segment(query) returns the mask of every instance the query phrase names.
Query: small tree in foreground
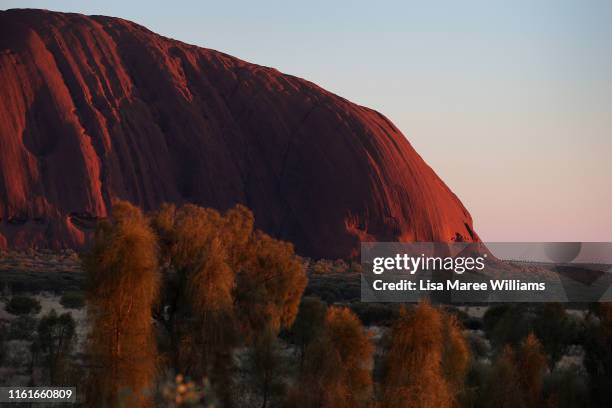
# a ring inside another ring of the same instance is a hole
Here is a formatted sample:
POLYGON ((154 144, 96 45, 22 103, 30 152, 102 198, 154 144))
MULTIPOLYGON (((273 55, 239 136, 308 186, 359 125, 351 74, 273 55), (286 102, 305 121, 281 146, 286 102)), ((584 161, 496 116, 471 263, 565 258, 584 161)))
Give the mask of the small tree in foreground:
POLYGON ((38 325, 37 333, 34 341, 32 347, 33 354, 40 357, 48 374, 49 381, 51 385, 61 384, 66 377, 68 369, 69 357, 72 351, 76 337, 76 325, 70 313, 64 313, 59 315, 52 309, 48 314, 42 317, 38 325))
POLYGON ((296 319, 290 331, 290 336, 291 340, 296 346, 298 352, 299 366, 302 370, 307 347, 313 340, 319 336, 324 326, 325 318, 327 309, 327 305, 318 298, 312 297, 303 297, 299 309, 296 319))
POLYGON ((256 393, 261 398, 261 407, 264 408, 268 407, 272 400, 277 398, 283 394, 285 390, 285 386, 284 377, 286 373, 286 368, 278 340, 272 331, 268 331, 256 339, 248 351, 246 358, 246 365, 247 375, 252 386, 256 393))
POLYGON ((547 365, 547 361, 546 356, 543 351, 541 343, 533 333, 530 333, 524 340, 521 345, 517 354, 517 364, 520 377, 520 382, 524 397, 524 400, 527 407, 538 407, 542 405, 542 394, 543 380, 547 365))
POLYGON ((432 306, 427 302, 420 302, 413 311, 401 307, 399 316, 393 325, 389 334, 383 357, 383 367, 382 402, 385 407, 403 407, 408 405, 416 407, 446 407, 457 406, 463 395, 470 359, 469 347, 456 317, 432 306))
POLYGON ((425 302, 419 304, 412 312, 403 307, 400 311, 400 315, 391 329, 388 346, 385 351, 382 399, 382 406, 392 408, 410 406, 421 408, 450 407, 452 403, 452 397, 449 384, 445 378, 442 364, 444 352, 443 341, 443 321, 441 313, 425 302))
POLYGON ((510 408, 533 407, 539 407, 544 405, 542 392, 544 375, 547 367, 547 361, 540 342, 535 335, 532 333, 523 339, 516 353, 510 345, 506 345, 496 359, 486 385, 485 396, 484 400, 487 407, 506 407, 510 408))
POLYGON ((372 382, 371 371, 373 348, 369 335, 364 329, 356 315, 347 308, 331 307, 327 312, 322 334, 307 347, 304 366, 297 385, 291 393, 287 402, 287 406, 310 408, 311 407, 332 407, 347 408, 367 406, 371 402, 372 382))
POLYGON ((88 316, 92 326, 88 347, 92 367, 87 396, 88 403, 103 407, 120 406, 126 403, 131 406, 149 406, 152 402, 150 397, 155 378, 157 358, 152 322, 151 311, 158 295, 160 278, 157 263, 156 238, 147 221, 139 209, 126 202, 114 202, 111 219, 100 223, 96 232, 93 250, 85 263, 90 285, 87 298, 88 306, 88 316))
POLYGON ((489 375, 485 386, 484 401, 485 407, 520 408, 524 408, 524 402, 522 392, 519 381, 520 374, 516 364, 515 355, 511 346, 505 346, 498 356, 489 375))
POLYGON ((208 377, 217 396, 225 407, 233 406, 232 389, 234 367, 232 355, 233 350, 237 345, 251 346, 261 352, 264 344, 258 344, 266 335, 276 337, 280 330, 289 328, 295 319, 302 294, 307 282, 302 262, 295 254, 291 244, 277 240, 253 228, 254 220, 252 213, 245 207, 239 205, 222 214, 215 210, 188 205, 177 208, 167 204, 152 216, 152 223, 160 239, 161 254, 160 258, 176 278, 173 286, 166 291, 168 317, 162 321, 169 333, 171 358, 179 372, 195 378, 208 377))

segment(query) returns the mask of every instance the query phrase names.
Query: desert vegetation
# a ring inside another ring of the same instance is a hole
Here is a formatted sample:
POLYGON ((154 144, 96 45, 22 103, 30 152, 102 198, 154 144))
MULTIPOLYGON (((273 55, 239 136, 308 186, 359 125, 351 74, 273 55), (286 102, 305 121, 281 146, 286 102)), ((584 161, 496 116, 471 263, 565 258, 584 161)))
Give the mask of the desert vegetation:
POLYGON ((165 206, 148 215, 127 202, 116 202, 110 218, 99 221, 93 247, 79 259, 72 253, 4 253, 0 259, 3 292, 0 319, 0 382, 4 385, 75 385, 82 406, 113 407, 117 406, 284 407, 506 407, 513 408, 606 406, 612 397, 612 307, 605 303, 570 311, 558 304, 467 305, 452 307, 423 302, 416 305, 364 303, 359 301, 359 263, 337 260, 309 260, 296 255, 291 244, 273 238, 255 229, 253 214, 241 205, 222 213, 193 205, 165 206), (46 287, 46 270, 62 280, 46 287), (34 285, 21 283, 17 271, 37 281, 34 285))

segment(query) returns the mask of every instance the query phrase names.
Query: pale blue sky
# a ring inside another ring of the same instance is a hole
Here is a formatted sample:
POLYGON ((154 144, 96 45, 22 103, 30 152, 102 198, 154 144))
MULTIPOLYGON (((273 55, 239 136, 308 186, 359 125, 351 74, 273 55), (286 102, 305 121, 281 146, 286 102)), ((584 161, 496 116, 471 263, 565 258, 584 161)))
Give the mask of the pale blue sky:
POLYGON ((230 2, 182 1, 0 1, 0 8, 31 7, 116 16, 133 20, 163 35, 218 50, 310 80, 353 101, 381 111, 399 127, 421 155, 453 189, 473 215, 476 229, 486 241, 612 241, 612 22, 612 1, 449 1, 445 2, 317 1, 236 1, 230 2))

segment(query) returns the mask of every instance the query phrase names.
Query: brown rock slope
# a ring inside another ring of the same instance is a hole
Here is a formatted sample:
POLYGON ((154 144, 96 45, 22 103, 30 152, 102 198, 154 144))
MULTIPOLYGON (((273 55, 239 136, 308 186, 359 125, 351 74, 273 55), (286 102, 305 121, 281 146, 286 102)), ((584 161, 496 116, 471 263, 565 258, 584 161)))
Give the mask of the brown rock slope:
POLYGON ((294 242, 300 253, 316 257, 345 257, 355 254, 360 240, 450 240, 458 233, 468 240, 475 239, 470 215, 451 191, 413 149, 398 129, 380 113, 350 102, 307 81, 218 52, 167 39, 127 20, 32 10, 8 10, 0 15, 0 246, 80 246, 87 240, 97 217, 106 216, 112 197, 125 198, 150 210, 165 202, 193 202, 223 210, 239 202, 253 209, 259 227, 275 236, 294 242))

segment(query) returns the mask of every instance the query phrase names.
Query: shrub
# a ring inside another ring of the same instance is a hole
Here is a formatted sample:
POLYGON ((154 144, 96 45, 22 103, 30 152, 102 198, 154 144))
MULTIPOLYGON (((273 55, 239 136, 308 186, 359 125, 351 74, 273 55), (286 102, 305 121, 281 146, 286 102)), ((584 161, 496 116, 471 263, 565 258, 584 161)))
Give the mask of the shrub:
POLYGON ((34 298, 26 296, 13 296, 10 301, 6 304, 5 309, 8 312, 15 315, 22 315, 37 314, 40 312, 41 308, 40 302, 34 298))
POLYGON ((466 339, 469 345, 472 352, 472 355, 479 358, 483 358, 487 357, 490 350, 490 345, 487 340, 477 334, 473 333, 474 332, 470 332, 466 334, 466 339))
POLYGON ((583 368, 577 365, 570 365, 570 366, 554 370, 545 380, 544 388, 550 406, 556 406, 560 408, 568 408, 587 407, 591 406, 589 398, 589 386, 588 375, 583 368))
POLYGON ((60 300, 60 304, 67 309, 82 309, 85 303, 84 295, 78 292, 68 292, 63 294, 60 300))
POLYGON ((9 325, 6 334, 7 340, 32 340, 35 333, 37 324, 37 320, 27 315, 22 315, 12 320, 9 325))
POLYGON ((369 326, 373 325, 382 326, 390 325, 399 315, 399 307, 393 304, 373 303, 352 302, 350 305, 351 310, 360 318, 364 325, 369 326))
POLYGON ((317 274, 328 274, 333 272, 333 266, 331 262, 327 260, 322 259, 315 262, 312 266, 312 273, 317 274))
POLYGON ((22 369, 28 365, 31 361, 31 354, 29 348, 29 342, 18 340, 13 340, 5 343, 5 354, 6 352, 5 363, 10 367, 16 369, 22 369))
POLYGON ((484 329, 495 350, 500 350, 506 345, 519 346, 521 342, 533 329, 533 313, 531 313, 528 305, 524 304, 513 304, 509 305, 498 305, 490 307, 483 317, 484 329))
POLYGON ((66 313, 59 315, 53 309, 49 313, 42 317, 38 325, 36 337, 32 345, 32 352, 39 357, 48 373, 48 378, 51 384, 58 384, 58 381, 65 377, 69 369, 68 358, 72 350, 76 337, 76 325, 70 313, 66 313))
POLYGON ((548 363, 552 368, 567 351, 569 346, 578 339, 580 332, 580 326, 570 318, 562 305, 553 303, 540 305, 517 304, 492 306, 485 314, 483 320, 485 332, 495 348, 499 349, 507 344, 518 346, 529 333, 533 332, 541 343, 547 355, 548 363))
POLYGON ((290 338, 297 348, 299 356, 300 367, 303 366, 304 359, 307 346, 320 334, 324 326, 325 318, 327 311, 327 305, 318 298, 306 296, 302 298, 298 313, 295 321, 290 330, 290 338))
POLYGON ((299 380, 289 395, 285 406, 298 407, 335 407, 339 408, 356 407, 364 407, 371 400, 372 384, 372 379, 370 367, 374 350, 370 335, 364 328, 358 318, 350 309, 336 306, 327 309, 324 325, 322 332, 307 348, 303 367, 301 371, 299 380))
POLYGON ((387 344, 383 351, 382 405, 389 408, 410 406, 427 407, 452 407, 461 393, 469 367, 470 351, 457 318, 440 309, 432 307, 428 302, 422 302, 411 310, 402 307, 397 318, 393 324, 386 340, 387 344))

